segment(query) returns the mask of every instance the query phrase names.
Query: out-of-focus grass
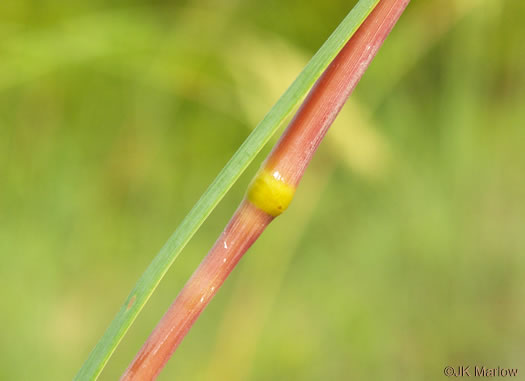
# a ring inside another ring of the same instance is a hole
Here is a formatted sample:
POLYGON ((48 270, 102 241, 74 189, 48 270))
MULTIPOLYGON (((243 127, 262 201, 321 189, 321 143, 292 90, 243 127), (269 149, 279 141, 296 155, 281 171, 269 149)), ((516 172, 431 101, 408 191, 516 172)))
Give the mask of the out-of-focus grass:
MULTIPOLYGON (((353 106, 337 121, 321 149, 290 210, 264 233, 190 333, 159 379, 207 380, 330 379, 441 379, 444 366, 468 364, 525 368, 525 201, 524 107, 525 85, 523 37, 525 6, 521 1, 433 1, 412 3, 356 90, 353 106)), ((76 5, 59 2, 20 1, 0 4, 0 206, 1 300, 0 379, 71 379, 141 273, 167 237, 252 128, 353 4, 342 2, 181 2, 175 6, 162 2, 91 2, 76 5)), ((173 267, 101 377, 109 381, 119 375, 215 239, 239 201, 255 165, 226 198, 173 267)))

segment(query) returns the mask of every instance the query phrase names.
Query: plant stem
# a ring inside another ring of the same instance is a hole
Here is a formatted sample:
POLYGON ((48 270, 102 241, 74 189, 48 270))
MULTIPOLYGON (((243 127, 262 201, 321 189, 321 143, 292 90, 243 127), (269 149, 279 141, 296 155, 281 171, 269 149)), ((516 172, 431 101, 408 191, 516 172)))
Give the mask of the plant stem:
POLYGON ((126 371, 120 380, 151 380, 155 379, 193 324, 244 254, 274 218, 282 213, 288 206, 309 162, 336 116, 410 0, 381 0, 376 7, 318 80, 250 186, 246 196, 225 229, 208 254, 186 284, 126 371))

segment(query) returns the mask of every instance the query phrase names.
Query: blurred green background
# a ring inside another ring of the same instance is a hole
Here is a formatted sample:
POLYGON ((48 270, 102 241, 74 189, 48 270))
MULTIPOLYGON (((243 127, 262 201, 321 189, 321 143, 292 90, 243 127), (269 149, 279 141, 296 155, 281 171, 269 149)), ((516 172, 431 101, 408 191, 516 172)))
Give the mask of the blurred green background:
MULTIPOLYGON (((321 147, 288 212, 272 224, 239 265, 161 374, 159 380, 440 380, 445 366, 474 365, 513 367, 525 374, 525 96, 525 2, 513 0, 414 0, 372 64, 321 147)), ((0 3, 0 293, 0 380, 71 380, 106 328, 140 274, 224 164, 356 1, 104 1, 76 2, 19 0, 0 3)), ((110 361, 101 380, 117 379, 227 222, 267 149, 234 187, 178 259, 110 361)))

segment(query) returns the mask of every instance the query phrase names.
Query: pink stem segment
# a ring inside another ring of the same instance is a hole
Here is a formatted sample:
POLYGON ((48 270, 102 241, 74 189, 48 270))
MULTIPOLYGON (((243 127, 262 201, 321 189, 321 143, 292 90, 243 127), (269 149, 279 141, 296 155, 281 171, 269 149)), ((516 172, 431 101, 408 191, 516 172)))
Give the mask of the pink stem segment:
POLYGON ((291 198, 308 164, 328 129, 385 39, 403 12, 410 0, 381 0, 376 7, 318 80, 294 118, 261 169, 269 174, 270 179, 263 176, 257 186, 257 195, 244 199, 220 237, 182 290, 121 378, 126 381, 142 381, 155 379, 200 314, 250 246, 254 243, 275 216, 284 210, 290 200, 283 200, 284 196, 291 198), (263 196, 276 197, 272 205, 266 205, 263 196))
POLYGON ((297 185, 317 148, 349 96, 408 4, 410 0, 381 0, 375 8, 317 81, 267 160, 267 170, 276 170, 292 184, 297 185))
POLYGON ((146 342, 121 380, 154 380, 200 314, 247 250, 253 244, 273 218, 264 212, 258 209, 249 202, 243 201, 237 210, 224 231, 179 294, 146 342))

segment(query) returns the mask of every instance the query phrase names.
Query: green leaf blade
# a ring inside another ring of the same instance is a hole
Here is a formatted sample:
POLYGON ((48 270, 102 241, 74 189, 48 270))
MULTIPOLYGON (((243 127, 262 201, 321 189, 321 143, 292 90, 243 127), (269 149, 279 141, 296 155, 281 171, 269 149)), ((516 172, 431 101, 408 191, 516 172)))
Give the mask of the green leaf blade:
POLYGON ((183 220, 177 229, 168 240, 139 279, 113 320, 75 377, 75 381, 96 380, 121 340, 132 324, 172 264, 183 249, 213 210, 285 120, 299 104, 322 73, 375 7, 380 0, 360 0, 312 58, 299 75, 243 143, 183 220))

